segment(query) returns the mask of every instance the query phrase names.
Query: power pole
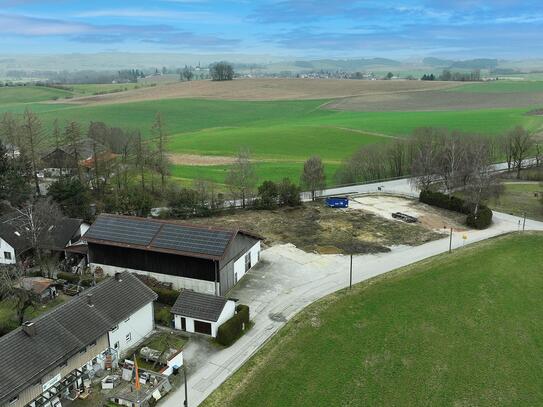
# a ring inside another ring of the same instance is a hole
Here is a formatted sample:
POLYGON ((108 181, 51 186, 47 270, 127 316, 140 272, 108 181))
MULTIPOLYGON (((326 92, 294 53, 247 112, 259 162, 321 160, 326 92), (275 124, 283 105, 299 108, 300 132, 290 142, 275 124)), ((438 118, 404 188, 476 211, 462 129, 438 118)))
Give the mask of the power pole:
POLYGON ((351 253, 350 258, 350 282, 349 287, 351 290, 352 286, 352 278, 353 262, 353 256, 351 253))
POLYGON ((451 226, 450 230, 450 234, 449 249, 449 253, 452 253, 452 243, 453 233, 453 229, 451 226))
POLYGON ((526 213, 525 211, 523 218, 523 232, 525 231, 526 221, 526 213))
POLYGON ((188 407, 188 389, 187 380, 186 365, 184 360, 183 362, 184 380, 185 394, 184 407, 188 407))

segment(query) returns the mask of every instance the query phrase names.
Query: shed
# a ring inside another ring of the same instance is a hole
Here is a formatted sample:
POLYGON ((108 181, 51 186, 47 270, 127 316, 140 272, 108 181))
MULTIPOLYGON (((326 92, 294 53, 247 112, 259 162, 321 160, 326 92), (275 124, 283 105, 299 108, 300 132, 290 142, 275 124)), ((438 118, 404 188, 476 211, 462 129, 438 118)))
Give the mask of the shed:
POLYGON ((227 299, 223 297, 200 293, 189 290, 182 290, 174 305, 171 310, 174 317, 174 328, 188 332, 199 333, 216 337, 218 328, 222 324, 235 315, 235 302, 227 299))

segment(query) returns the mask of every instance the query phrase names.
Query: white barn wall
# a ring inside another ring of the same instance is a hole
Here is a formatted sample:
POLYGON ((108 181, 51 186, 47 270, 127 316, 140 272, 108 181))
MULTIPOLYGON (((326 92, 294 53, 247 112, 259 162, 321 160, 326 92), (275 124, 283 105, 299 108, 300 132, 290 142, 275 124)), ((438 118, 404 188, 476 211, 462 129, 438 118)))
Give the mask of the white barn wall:
POLYGON ((117 273, 121 273, 125 271, 136 274, 152 277, 159 281, 172 284, 173 288, 177 290, 183 289, 190 289, 197 292, 215 295, 215 283, 210 281, 201 280, 184 277, 174 276, 144 271, 100 264, 98 263, 91 263, 90 267, 93 270, 99 267, 103 270, 106 275, 114 276, 117 273))
POLYGON ((259 260, 259 254, 261 250, 261 242, 259 241, 250 248, 248 252, 244 253, 239 259, 235 261, 234 266, 234 274, 237 274, 237 281, 239 282, 244 275, 246 274, 245 269, 245 255, 249 252, 251 256, 251 268, 257 264, 259 260))
POLYGON ((6 241, 1 238, 0 239, 0 264, 15 264, 16 262, 16 256, 15 251, 12 246, 7 243, 6 241), (5 255, 4 252, 9 252, 11 255, 11 260, 5 259, 5 255))
POLYGON ((149 303, 133 314, 126 320, 118 324, 117 329, 108 333, 110 348, 115 348, 115 343, 119 341, 118 353, 122 354, 140 343, 154 331, 154 314, 153 303, 149 303), (129 341, 125 339, 129 333, 131 337, 129 341))

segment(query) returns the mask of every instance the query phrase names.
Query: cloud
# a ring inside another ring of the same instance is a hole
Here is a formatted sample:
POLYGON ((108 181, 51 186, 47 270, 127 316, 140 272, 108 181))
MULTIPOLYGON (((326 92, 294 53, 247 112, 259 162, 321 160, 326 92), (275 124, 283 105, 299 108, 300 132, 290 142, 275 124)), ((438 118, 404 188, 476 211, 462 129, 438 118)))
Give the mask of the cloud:
POLYGON ((203 21, 217 18, 214 14, 206 12, 191 12, 189 11, 185 12, 169 10, 154 9, 125 8, 127 9, 107 9, 93 10, 81 12, 75 15, 75 17, 83 18, 92 17, 110 17, 133 18, 156 18, 169 19, 186 20, 203 21))
POLYGON ((198 34, 178 29, 172 26, 163 24, 151 25, 137 25, 117 24, 101 25, 72 22, 61 20, 40 18, 18 15, 0 14, 0 34, 32 37, 61 36, 72 42, 91 43, 120 43, 130 41, 198 48, 228 48, 240 43, 240 39, 224 38, 218 35, 206 34, 198 34))

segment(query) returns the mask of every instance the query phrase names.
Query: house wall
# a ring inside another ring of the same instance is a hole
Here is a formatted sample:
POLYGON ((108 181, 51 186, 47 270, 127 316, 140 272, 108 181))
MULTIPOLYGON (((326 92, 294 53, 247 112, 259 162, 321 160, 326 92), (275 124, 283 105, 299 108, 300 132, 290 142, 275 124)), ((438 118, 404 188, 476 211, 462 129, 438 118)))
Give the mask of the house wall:
POLYGON ((258 263, 261 249, 261 241, 254 239, 253 241, 253 245, 247 248, 243 251, 237 254, 220 272, 220 278, 221 284, 220 291, 220 295, 225 296, 236 283, 246 274, 245 269, 245 255, 250 252, 251 258, 251 268, 258 263))
MULTIPOLYGON (((235 301, 227 301, 219 318, 216 322, 208 321, 200 319, 185 317, 186 323, 186 332, 195 333, 194 326, 194 321, 196 320, 206 322, 210 322, 211 324, 212 337, 216 337, 218 328, 221 325, 229 319, 233 317, 235 313, 235 301)), ((181 330, 181 318, 184 316, 178 315, 174 315, 174 326, 176 330, 181 330)))
POLYGON ((12 246, 11 246, 4 240, 0 238, 0 264, 15 264, 16 262, 16 258, 15 251, 12 246), (5 255, 4 252, 9 252, 11 255, 11 260, 5 259, 5 255))
POLYGON ((66 364, 57 367, 45 375, 33 385, 20 393, 16 402, 10 404, 9 401, 1 407, 23 407, 32 401, 43 393, 43 385, 59 374, 61 378, 67 375, 75 369, 79 369, 95 358, 109 347, 108 336, 104 335, 93 344, 86 347, 83 352, 78 353, 69 359, 66 364))
POLYGON ((117 350, 121 356, 128 350, 136 346, 140 343, 149 335, 153 332, 154 326, 154 314, 153 303, 149 303, 139 310, 132 314, 129 318, 118 324, 116 329, 109 332, 108 334, 110 347, 117 350))
POLYGON ((112 276, 125 271, 154 278, 162 282, 171 283, 174 289, 179 290, 184 288, 203 293, 211 294, 215 295, 215 283, 210 281, 168 275, 127 268, 111 266, 97 263, 91 263, 90 266, 92 271, 96 268, 101 268, 106 275, 112 276))
POLYGON ((167 365, 160 373, 166 376, 170 376, 173 372, 173 367, 178 366, 176 367, 180 367, 183 366, 184 362, 183 357, 183 351, 180 351, 179 353, 169 360, 167 361, 167 365))

